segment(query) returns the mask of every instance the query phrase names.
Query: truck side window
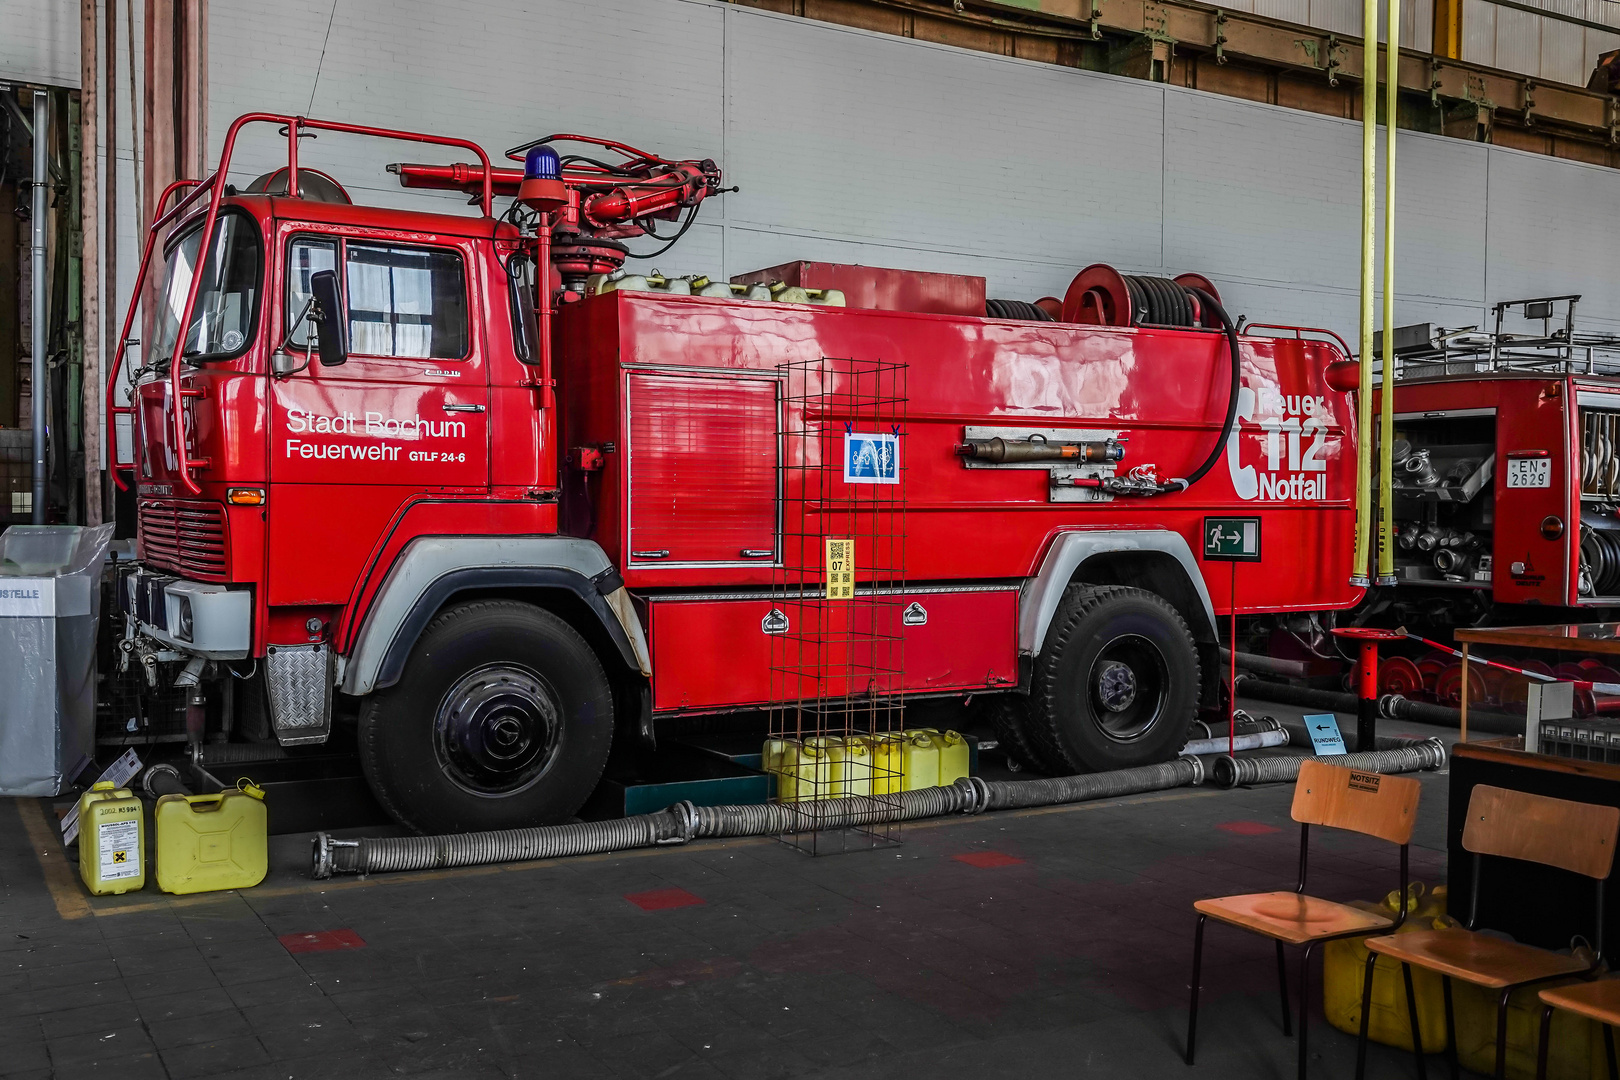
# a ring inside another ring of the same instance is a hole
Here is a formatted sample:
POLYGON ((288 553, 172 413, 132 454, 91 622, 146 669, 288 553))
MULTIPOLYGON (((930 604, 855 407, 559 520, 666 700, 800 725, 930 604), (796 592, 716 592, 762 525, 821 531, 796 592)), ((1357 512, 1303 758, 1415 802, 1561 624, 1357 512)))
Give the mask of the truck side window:
MULTIPOLYGON (((312 294, 310 280, 316 272, 335 269, 336 241, 298 237, 292 244, 289 251, 288 289, 285 317, 289 321, 298 318, 312 294)), ((307 350, 314 326, 306 319, 289 335, 288 344, 295 348, 307 350)))
POLYGON ((445 359, 460 359, 468 353, 468 315, 462 259, 454 252, 345 242, 345 259, 352 353, 359 355, 445 359))
POLYGON ((535 301, 535 267, 532 259, 514 254, 507 263, 514 334, 513 338, 514 350, 518 359, 526 363, 537 363, 539 359, 535 345, 538 338, 535 301))

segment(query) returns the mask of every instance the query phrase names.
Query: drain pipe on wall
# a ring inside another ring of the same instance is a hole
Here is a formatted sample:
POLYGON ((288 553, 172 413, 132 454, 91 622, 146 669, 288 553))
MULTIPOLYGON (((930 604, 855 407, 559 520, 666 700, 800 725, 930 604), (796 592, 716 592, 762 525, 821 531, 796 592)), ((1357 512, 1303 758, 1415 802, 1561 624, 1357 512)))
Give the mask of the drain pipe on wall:
POLYGON ((51 290, 47 276, 47 225, 49 181, 50 94, 36 88, 33 97, 33 170, 31 192, 31 363, 32 491, 31 520, 34 525, 46 523, 47 432, 46 428, 48 315, 46 302, 51 290))

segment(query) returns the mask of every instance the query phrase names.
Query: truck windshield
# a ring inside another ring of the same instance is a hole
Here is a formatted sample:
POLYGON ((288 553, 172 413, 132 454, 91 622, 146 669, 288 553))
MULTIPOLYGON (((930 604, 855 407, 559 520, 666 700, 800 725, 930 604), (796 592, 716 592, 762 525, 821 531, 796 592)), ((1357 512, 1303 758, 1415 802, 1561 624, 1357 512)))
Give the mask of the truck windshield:
MULTIPOLYGON (((224 214, 218 220, 184 345, 184 357, 191 361, 218 360, 244 352, 252 337, 262 279, 262 254, 256 228, 250 220, 237 214, 224 214)), ((158 318, 156 346, 150 355, 154 363, 172 359, 179 322, 196 267, 202 232, 200 223, 171 248, 168 258, 168 273, 158 318)))

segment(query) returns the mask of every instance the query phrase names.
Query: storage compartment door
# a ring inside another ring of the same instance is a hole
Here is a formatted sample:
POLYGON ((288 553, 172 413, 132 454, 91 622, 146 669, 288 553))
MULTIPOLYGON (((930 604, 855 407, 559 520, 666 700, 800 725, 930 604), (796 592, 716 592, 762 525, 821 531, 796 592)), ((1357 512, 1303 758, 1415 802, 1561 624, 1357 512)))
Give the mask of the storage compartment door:
POLYGON ((777 549, 778 389, 775 379, 719 377, 633 372, 627 375, 626 398, 629 436, 629 548, 631 565, 702 564, 767 564, 774 563, 777 549))

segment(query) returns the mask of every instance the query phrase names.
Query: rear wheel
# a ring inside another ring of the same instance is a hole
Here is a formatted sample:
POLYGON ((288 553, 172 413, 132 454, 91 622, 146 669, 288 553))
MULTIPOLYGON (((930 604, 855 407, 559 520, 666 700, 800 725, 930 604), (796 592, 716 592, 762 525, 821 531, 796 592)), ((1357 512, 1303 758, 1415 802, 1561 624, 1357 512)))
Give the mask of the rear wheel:
POLYGON ((585 640, 558 616, 528 604, 493 600, 458 605, 437 615, 418 641, 397 684, 368 698, 360 713, 359 730, 363 769, 381 804, 401 823, 425 833, 501 829, 567 821, 597 785, 611 747, 614 726, 611 688, 599 661, 585 640))
POLYGON ((1197 706, 1201 674, 1194 642, 1180 614, 1159 595, 1135 588, 1072 586, 1055 615, 1033 673, 1027 731, 1040 757, 1073 771, 1098 771, 1136 766, 1167 759, 1184 743, 1197 706))

